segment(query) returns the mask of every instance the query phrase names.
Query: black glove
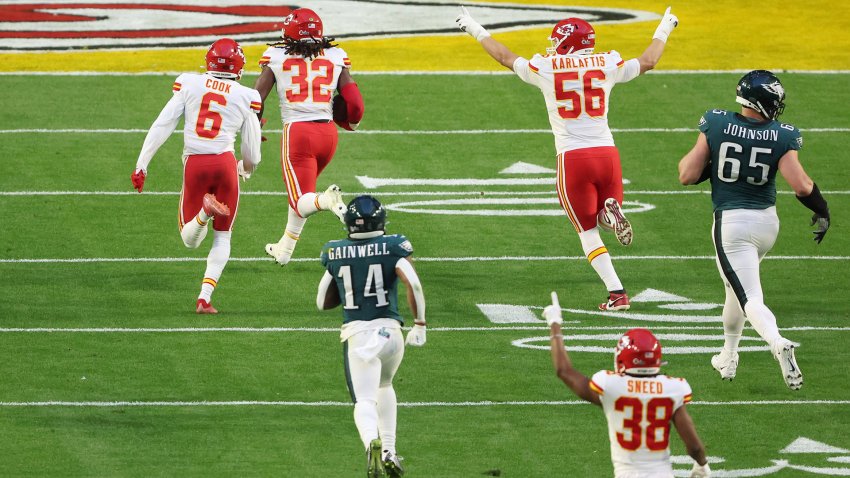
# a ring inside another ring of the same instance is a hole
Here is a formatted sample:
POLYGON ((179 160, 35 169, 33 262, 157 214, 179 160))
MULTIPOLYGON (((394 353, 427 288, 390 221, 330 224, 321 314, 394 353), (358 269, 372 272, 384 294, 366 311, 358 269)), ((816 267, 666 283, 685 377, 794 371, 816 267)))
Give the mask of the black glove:
POLYGON ((813 232, 814 236, 814 240, 819 244, 823 239, 830 226, 830 218, 828 214, 826 216, 822 216, 818 214, 813 214, 810 225, 813 226, 817 225, 817 230, 813 232))

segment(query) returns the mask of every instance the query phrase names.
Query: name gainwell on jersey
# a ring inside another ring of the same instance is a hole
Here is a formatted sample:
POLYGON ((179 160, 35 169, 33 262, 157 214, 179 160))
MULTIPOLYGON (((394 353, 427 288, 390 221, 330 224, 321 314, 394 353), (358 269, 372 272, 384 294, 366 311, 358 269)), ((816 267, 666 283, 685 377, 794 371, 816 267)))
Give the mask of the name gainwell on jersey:
POLYGON ((337 247, 332 247, 327 250, 329 260, 342 259, 346 259, 362 257, 381 256, 391 254, 387 247, 387 243, 373 243, 375 244, 355 245, 349 245, 337 247))

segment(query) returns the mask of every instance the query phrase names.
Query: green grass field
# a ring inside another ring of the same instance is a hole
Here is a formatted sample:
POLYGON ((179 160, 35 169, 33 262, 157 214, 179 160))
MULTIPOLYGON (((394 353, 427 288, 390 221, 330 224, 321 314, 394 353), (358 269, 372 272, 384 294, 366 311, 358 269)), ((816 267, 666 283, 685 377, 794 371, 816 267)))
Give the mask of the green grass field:
MULTIPOLYGON (((318 184, 338 183, 348 197, 368 190, 390 207, 388 230, 411 238, 428 301, 429 343, 422 349, 410 348, 394 383, 400 403, 398 447, 410 477, 595 477, 612 475, 604 416, 599 409, 578 402, 552 372, 540 310, 555 289, 567 311, 567 346, 604 347, 606 352, 574 352, 575 365, 588 375, 611 366, 615 336, 636 325, 654 329, 668 350, 666 372, 689 379, 696 400, 689 406, 718 476, 850 476, 850 392, 845 348, 850 312, 841 295, 848 285, 848 169, 845 164, 850 124, 848 75, 782 74, 789 97, 784 120, 804 129, 803 163, 830 203, 834 225, 820 246, 812 242, 807 211, 780 178, 778 205, 783 232, 761 270, 765 296, 786 336, 802 344, 797 357, 806 381, 801 392, 788 391, 768 351, 743 352, 737 380, 723 383, 708 361, 723 340, 719 316, 724 291, 713 260, 710 201, 706 185, 688 189, 678 185, 676 163, 695 141, 697 119, 707 108, 734 108, 734 86, 740 74, 657 74, 615 88, 609 119, 623 160, 627 212, 641 205, 651 210, 629 214, 637 235, 628 249, 605 235, 620 276, 632 297, 644 296, 625 314, 593 313, 607 292, 582 255, 579 241, 564 215, 518 215, 532 210, 559 211, 550 174, 500 174, 517 161, 554 169, 554 145, 539 92, 510 76, 418 75, 358 75, 367 105, 361 132, 341 135, 338 153, 318 184), (418 180, 514 179, 517 184, 407 184, 367 188, 357 177, 418 180), (527 319, 526 323, 494 323, 496 316, 527 319), (703 304, 704 310, 678 310, 670 305, 703 304), (519 211, 513 216, 488 215, 481 210, 519 211), (504 199, 521 199, 530 204, 492 204, 504 199)), ((182 136, 175 134, 153 159, 143 195, 133 192, 129 179, 147 129, 170 96, 171 76, 0 76, 0 232, 0 476, 269 476, 346 477, 363 475, 364 455, 352 418, 337 332, 342 314, 315 310, 315 290, 323 269, 317 259, 322 244, 345 233, 330 213, 310 218, 292 263, 282 269, 265 256, 263 245, 280 237, 287 213, 279 160, 280 121, 274 95, 267 101, 268 134, 259 171, 246 183, 233 236, 232 258, 213 297, 219 316, 198 316, 193 312, 209 245, 185 250, 175 224, 182 171, 182 136)), ((762 346, 748 327, 743 346, 762 346)), ((680 440, 673 438, 673 455, 685 455, 680 440)), ((682 459, 677 476, 686 476, 691 463, 682 459)))

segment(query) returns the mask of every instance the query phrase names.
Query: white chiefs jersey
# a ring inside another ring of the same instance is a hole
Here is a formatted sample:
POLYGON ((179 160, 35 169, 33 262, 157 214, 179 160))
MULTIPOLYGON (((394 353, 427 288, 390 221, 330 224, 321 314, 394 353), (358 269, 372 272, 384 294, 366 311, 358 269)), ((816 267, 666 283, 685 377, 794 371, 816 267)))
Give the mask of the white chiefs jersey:
POLYGON ((608 425, 612 461, 616 478, 672 478, 673 474, 670 460, 669 441, 673 413, 683 405, 691 401, 691 388, 685 379, 659 375, 651 377, 638 377, 602 370, 593 375, 589 386, 599 395, 608 425))
POLYGON ((137 169, 146 169, 153 155, 175 129, 181 117, 184 117, 184 160, 188 155, 233 153, 237 131, 242 133, 241 151, 243 159, 256 165, 260 160, 260 127, 257 115, 261 108, 260 94, 255 90, 244 86, 234 80, 218 78, 208 74, 185 73, 178 76, 173 85, 173 95, 153 124, 147 136, 137 164, 137 169))
POLYGON ((296 55, 288 55, 282 47, 270 47, 264 53, 259 63, 271 69, 275 76, 283 123, 332 119, 332 100, 342 70, 351 66, 350 61, 345 51, 337 47, 326 49, 319 56, 309 59, 296 55))
POLYGON ((558 153, 577 149, 615 145, 608 125, 607 116, 611 89, 615 84, 629 81, 640 75, 640 65, 637 59, 624 61, 616 50, 592 55, 536 55, 529 60, 521 57, 514 62, 513 70, 524 82, 537 86, 543 93, 558 153))

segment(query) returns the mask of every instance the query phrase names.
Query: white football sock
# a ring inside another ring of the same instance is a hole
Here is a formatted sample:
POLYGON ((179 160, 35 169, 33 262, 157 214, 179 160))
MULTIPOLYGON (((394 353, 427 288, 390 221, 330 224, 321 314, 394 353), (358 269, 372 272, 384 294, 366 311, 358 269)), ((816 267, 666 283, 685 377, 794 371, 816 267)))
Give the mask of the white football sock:
POLYGON ((598 227, 579 233, 579 237, 581 242, 584 253, 593 268, 604 283, 608 291, 624 290, 624 288, 618 277, 611 260, 610 255, 600 236, 598 227))
POLYGON ((365 449, 368 449, 372 440, 379 438, 378 423, 378 412, 377 405, 374 401, 368 400, 358 400, 354 408, 354 420, 365 449))
POLYGON ((281 259, 287 261, 291 258, 307 219, 299 216, 295 210, 289 208, 288 213, 288 219, 285 231, 283 235, 277 243, 282 246, 284 253, 281 259))
POLYGON ((766 305, 762 302, 761 298, 747 300, 748 301, 744 308, 747 318, 752 326, 761 337, 773 348, 775 342, 782 338, 778 330, 775 316, 766 305))
POLYGON ((297 205, 298 213, 302 218, 306 218, 323 209, 320 206, 320 199, 321 195, 313 192, 302 194, 302 196, 298 199, 297 205))
POLYGON ((206 214, 202 208, 197 215, 184 225, 180 232, 185 246, 193 249, 198 247, 203 241, 207 234, 207 225, 210 217, 206 214))
POLYGON ((397 415, 397 401, 396 394, 392 385, 379 388, 377 396, 378 426, 384 452, 390 452, 396 455, 396 437, 397 415))
POLYGON ((212 293, 217 285, 219 279, 229 259, 231 250, 231 231, 213 231, 213 243, 207 259, 207 265, 200 294, 198 298, 210 302, 212 293))
POLYGON ((746 319, 743 311, 740 307, 740 304, 731 286, 727 285, 725 302, 722 314, 722 318, 724 331, 724 350, 730 353, 736 353, 738 349, 746 319))

